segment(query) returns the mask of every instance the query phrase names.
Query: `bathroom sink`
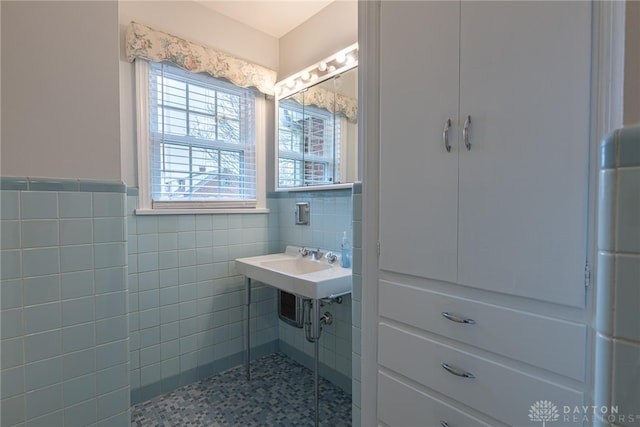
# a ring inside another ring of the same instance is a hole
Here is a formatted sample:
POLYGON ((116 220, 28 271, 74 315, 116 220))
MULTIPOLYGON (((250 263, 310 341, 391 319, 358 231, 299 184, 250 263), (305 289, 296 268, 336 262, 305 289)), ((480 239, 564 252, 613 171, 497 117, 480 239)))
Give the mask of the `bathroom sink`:
POLYGON ((261 256, 236 259, 236 269, 245 276, 263 283, 306 298, 317 299, 350 293, 352 288, 351 275, 351 269, 341 267, 339 259, 331 265, 324 256, 319 260, 312 260, 310 256, 303 257, 298 253, 299 247, 287 246, 285 252, 261 256))

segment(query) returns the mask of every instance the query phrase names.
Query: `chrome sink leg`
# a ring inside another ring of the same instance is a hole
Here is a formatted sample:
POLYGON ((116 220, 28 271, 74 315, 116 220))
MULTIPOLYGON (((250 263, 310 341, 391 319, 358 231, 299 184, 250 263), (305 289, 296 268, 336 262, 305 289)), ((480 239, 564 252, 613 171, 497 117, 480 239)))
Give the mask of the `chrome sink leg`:
POLYGON ((250 315, 251 293, 251 280, 249 277, 245 277, 246 315, 246 334, 245 343, 246 347, 245 354, 245 366, 247 381, 251 380, 250 379, 250 315))
POLYGON ((314 343, 314 423, 315 427, 319 427, 319 348, 320 344, 319 342, 321 326, 320 317, 320 300, 316 299, 313 302, 313 325, 315 342, 314 343))

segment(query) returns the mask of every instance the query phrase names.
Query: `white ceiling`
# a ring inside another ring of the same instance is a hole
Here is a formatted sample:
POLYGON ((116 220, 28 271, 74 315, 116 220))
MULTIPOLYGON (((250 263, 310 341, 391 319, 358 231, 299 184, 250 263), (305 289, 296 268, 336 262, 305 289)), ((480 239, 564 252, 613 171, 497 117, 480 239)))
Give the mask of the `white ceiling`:
POLYGON ((198 0, 202 5, 272 36, 278 39, 305 21, 335 0, 291 0, 287 1, 273 0, 198 0))

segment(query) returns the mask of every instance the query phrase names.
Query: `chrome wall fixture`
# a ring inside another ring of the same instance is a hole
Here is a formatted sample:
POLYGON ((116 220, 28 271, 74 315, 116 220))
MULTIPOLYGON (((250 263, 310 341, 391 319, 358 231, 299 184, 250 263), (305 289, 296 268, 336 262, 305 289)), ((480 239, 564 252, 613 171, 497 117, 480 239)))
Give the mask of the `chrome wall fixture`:
POLYGON ((297 202, 295 209, 295 225, 309 225, 310 221, 310 202, 297 202))

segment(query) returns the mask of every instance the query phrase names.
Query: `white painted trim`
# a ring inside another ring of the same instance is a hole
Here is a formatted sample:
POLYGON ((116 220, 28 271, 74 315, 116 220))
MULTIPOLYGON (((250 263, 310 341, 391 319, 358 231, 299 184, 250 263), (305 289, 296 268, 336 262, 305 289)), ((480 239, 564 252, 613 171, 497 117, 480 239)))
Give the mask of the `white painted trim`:
POLYGON ((234 209, 230 208, 210 209, 202 208, 204 209, 136 209, 134 214, 143 216, 154 215, 165 215, 188 214, 260 214, 265 214, 270 212, 270 209, 260 208, 234 209))
POLYGON ((136 123, 137 127, 136 144, 138 172, 138 187, 139 191, 138 204, 141 209, 151 209, 150 179, 149 126, 148 120, 149 114, 148 87, 148 79, 149 67, 147 61, 139 60, 135 62, 135 82, 136 104, 136 123))
POLYGON ((359 112, 358 127, 359 143, 358 152, 362 163, 358 165, 363 177, 362 196, 362 282, 361 356, 361 426, 377 426, 377 373, 378 317, 378 256, 377 252, 379 211, 379 147, 380 143, 379 130, 380 93, 379 82, 379 34, 380 0, 360 0, 358 4, 358 31, 359 49, 358 88, 359 112))
POLYGON ((266 130, 266 100, 264 95, 260 94, 256 94, 255 101, 255 112, 254 116, 255 122, 255 151, 256 161, 255 165, 256 181, 256 209, 262 209, 266 208, 266 130))

